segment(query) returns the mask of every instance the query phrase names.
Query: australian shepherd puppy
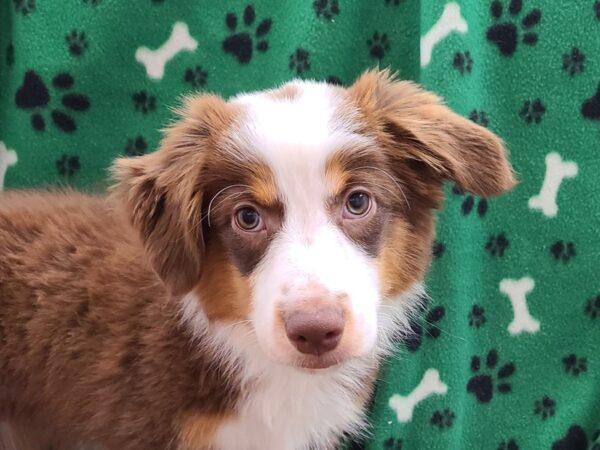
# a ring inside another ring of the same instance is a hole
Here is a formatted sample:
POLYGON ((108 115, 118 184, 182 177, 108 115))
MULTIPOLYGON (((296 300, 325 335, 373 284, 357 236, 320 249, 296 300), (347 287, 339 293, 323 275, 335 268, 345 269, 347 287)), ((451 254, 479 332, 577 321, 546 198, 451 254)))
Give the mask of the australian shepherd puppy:
POLYGON ((396 80, 388 71, 369 71, 348 88, 307 81, 294 81, 274 90, 239 95, 227 101, 209 94, 189 98, 156 153, 118 160, 113 168, 117 183, 107 198, 70 193, 11 192, 0 195, 0 418, 6 447, 46 449, 49 442, 59 449, 88 448, 111 450, 290 450, 335 448, 341 436, 363 430, 365 409, 391 336, 407 329, 407 314, 415 307, 431 251, 434 228, 433 211, 441 205, 446 178, 468 192, 483 196, 498 195, 515 184, 502 142, 488 130, 450 111, 438 97, 409 82, 396 80))

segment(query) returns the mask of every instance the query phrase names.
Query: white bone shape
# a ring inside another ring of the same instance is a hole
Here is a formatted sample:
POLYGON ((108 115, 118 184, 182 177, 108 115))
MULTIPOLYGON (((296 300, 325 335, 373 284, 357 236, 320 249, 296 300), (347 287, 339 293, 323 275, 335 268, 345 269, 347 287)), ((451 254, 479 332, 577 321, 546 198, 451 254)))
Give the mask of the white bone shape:
POLYGON ((529 293, 534 289, 535 283, 533 279, 529 277, 525 277, 518 280, 510 279, 505 279, 500 282, 500 292, 508 296, 514 312, 514 320, 508 325, 508 330, 511 335, 518 335, 524 332, 533 334, 538 332, 540 328, 540 322, 531 316, 529 310, 526 298, 529 293))
POLYGON ((165 66, 170 60, 183 50, 194 51, 198 45, 197 41, 189 35, 188 26, 183 22, 176 22, 173 26, 171 34, 167 41, 160 47, 154 51, 146 47, 141 47, 137 49, 135 57, 137 61, 145 66, 148 77, 152 79, 159 80, 163 78, 165 66))
POLYGON ((425 373, 422 379, 418 385, 409 395, 405 396, 394 394, 389 400, 389 406, 396 412, 398 422, 403 423, 408 422, 412 420, 414 408, 421 402, 427 398, 435 394, 447 394, 448 386, 441 381, 438 370, 434 369, 428 369, 425 373))
POLYGON ((4 181, 5 175, 9 167, 13 166, 18 162, 17 153, 13 150, 8 150, 4 142, 0 141, 0 191, 2 191, 4 186, 4 181))
POLYGON ((439 19, 425 35, 421 37, 420 43, 421 57, 421 67, 425 67, 430 63, 433 49, 437 44, 447 37, 453 32, 458 32, 463 34, 468 31, 468 25, 466 21, 461 15, 460 7, 458 3, 454 2, 450 2, 445 5, 442 14, 439 19))
POLYGON ((562 182, 566 178, 572 178, 578 175, 578 166, 575 162, 569 161, 563 161, 558 153, 552 152, 547 155, 545 160, 546 166, 545 177, 539 194, 530 198, 528 204, 530 209, 536 209, 541 211, 546 217, 555 217, 558 211, 557 194, 562 182))

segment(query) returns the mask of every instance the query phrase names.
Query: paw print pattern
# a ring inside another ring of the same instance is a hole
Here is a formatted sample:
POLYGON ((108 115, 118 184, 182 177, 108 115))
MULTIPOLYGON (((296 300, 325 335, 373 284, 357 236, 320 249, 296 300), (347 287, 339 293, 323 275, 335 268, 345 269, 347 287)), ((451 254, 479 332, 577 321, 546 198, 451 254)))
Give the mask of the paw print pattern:
POLYGON ((596 19, 600 21, 600 0, 596 0, 596 1, 593 6, 594 11, 596 18, 596 19))
POLYGON ((556 408, 556 403, 553 399, 546 395, 541 399, 535 401, 534 414, 539 416, 543 421, 552 416, 554 416, 556 408))
MULTIPOLYGON (((475 205, 476 200, 473 195, 467 195, 464 199, 461 206, 461 210, 464 216, 468 215, 472 212, 475 205)), ((479 217, 484 217, 488 210, 488 202, 486 198, 482 198, 477 201, 477 213, 479 217)), ((466 193, 457 186, 454 186, 452 190, 453 194, 462 196, 466 193)))
POLYGON ((515 439, 509 439, 509 440, 501 442, 498 447, 497 450, 519 450, 519 446, 517 444, 515 439))
POLYGON ((297 74, 299 75, 306 71, 310 69, 309 53, 306 49, 299 48, 289 56, 289 68, 297 74))
POLYGON ((200 65, 195 65, 197 66, 186 69, 184 76, 184 81, 192 86, 192 87, 197 88, 203 87, 206 83, 208 75, 207 71, 205 71, 200 65))
POLYGON ((585 308, 585 314, 589 316, 591 317, 589 318, 595 319, 600 316, 600 295, 599 295, 594 298, 590 298, 586 303, 585 308))
POLYGON ((34 12, 36 8, 36 4, 35 0, 13 0, 13 4, 16 12, 26 16, 34 12))
POLYGON ((572 375, 577 376, 587 371, 587 358, 583 357, 579 357, 573 353, 562 358, 563 365, 567 373, 572 375))
POLYGON ((146 151, 148 146, 145 140, 142 136, 138 136, 134 139, 129 139, 125 148, 125 154, 128 156, 139 156, 144 155, 146 151))
POLYGON ((475 123, 476 123, 482 126, 487 127, 489 122, 488 119, 487 113, 485 111, 477 110, 472 110, 469 114, 468 118, 475 123))
POLYGON ((14 45, 11 43, 7 45, 5 57, 6 65, 10 67, 14 64, 15 60, 15 56, 14 45))
POLYGON ((313 3, 314 10, 317 17, 321 18, 321 17, 331 22, 340 12, 338 0, 315 0, 313 3))
POLYGON ((478 328, 482 326, 486 323, 485 310, 484 308, 478 305, 474 305, 468 315, 468 322, 470 327, 478 328))
POLYGON ((438 259, 442 257, 445 251, 445 246, 442 242, 436 241, 433 243, 432 253, 435 259, 438 259))
POLYGON ((566 72, 572 77, 584 71, 586 57, 578 48, 574 47, 567 53, 563 54, 562 59, 562 69, 566 72))
POLYGON ((134 105, 135 110, 146 114, 156 109, 156 96, 150 95, 147 91, 143 90, 137 92, 132 95, 132 98, 134 105))
POLYGON ((77 173, 80 168, 80 163, 79 156, 75 155, 70 156, 66 154, 63 154, 60 159, 56 160, 55 163, 58 172, 61 176, 70 177, 77 173))
MULTIPOLYGON (((511 0, 508 8, 510 17, 507 21, 499 22, 502 18, 503 14, 503 5, 501 0, 495 0, 491 3, 490 12, 491 16, 496 23, 488 28, 486 35, 487 40, 498 48, 500 52, 504 56, 512 56, 516 51, 519 40, 519 29, 517 22, 523 6, 523 0, 511 0)), ((538 34, 532 30, 540 23, 542 12, 536 8, 530 11, 521 21, 521 26, 525 31, 521 40, 526 45, 535 45, 538 40, 538 34)))
POLYGON ((471 72, 473 64, 473 60, 472 59, 469 50, 464 52, 459 52, 455 53, 452 64, 454 68, 460 72, 463 76, 467 72, 471 72))
POLYGON ((550 248, 550 252, 553 256, 556 261, 561 261, 566 265, 576 254, 575 246, 573 242, 565 242, 561 240, 557 240, 550 248))
POLYGON ((96 6, 101 3, 102 0, 82 0, 84 4, 86 4, 90 6, 96 6))
POLYGON ((505 234, 503 232, 496 235, 490 236, 486 244, 485 248, 492 256, 496 256, 503 257, 506 250, 509 246, 509 242, 505 234))
POLYGON ((225 52, 234 56, 239 63, 246 64, 250 62, 253 56, 253 51, 254 47, 260 52, 266 52, 268 49, 268 43, 265 39, 271 28, 272 24, 272 18, 266 18, 260 22, 254 31, 254 37, 251 32, 256 18, 256 14, 254 8, 249 4, 244 11, 243 23, 248 30, 237 32, 238 22, 238 16, 234 13, 228 13, 225 18, 226 26, 230 31, 231 35, 224 39, 222 43, 222 47, 225 52), (255 45, 255 40, 259 41, 255 45))
POLYGON ((401 0, 384 0, 386 5, 390 5, 397 6, 401 3, 401 0))
POLYGON ((426 315, 423 321, 423 325, 416 321, 411 321, 410 327, 411 331, 409 335, 404 340, 407 349, 411 352, 416 352, 422 344, 424 334, 431 339, 438 339, 441 334, 441 330, 438 325, 445 315, 445 308, 442 306, 437 306, 430 310, 426 315))
POLYGON ((87 49, 89 44, 86 36, 84 32, 82 31, 73 30, 65 36, 65 40, 67 44, 69 52, 73 57, 79 57, 83 55, 87 49))
POLYGON ((369 48, 370 57, 380 60, 384 57, 387 51, 389 51, 390 47, 389 41, 387 33, 383 33, 375 32, 372 37, 367 40, 367 44, 369 48))
POLYGON ((600 120, 600 84, 599 82, 596 93, 583 101, 581 108, 581 112, 584 118, 592 120, 600 120))
POLYGON ((430 420, 431 425, 432 425, 440 429, 440 430, 445 429, 452 427, 455 417, 455 413, 450 410, 451 409, 445 408, 447 409, 435 411, 432 416, 430 420))
MULTIPOLYGON (((554 442, 552 446, 552 450, 588 450, 588 441, 587 436, 584 430, 578 425, 572 425, 569 429, 564 437, 554 442)), ((591 450, 594 450, 593 446, 591 450)))
POLYGON ((519 113, 519 115, 528 125, 532 123, 539 124, 546 110, 545 106, 539 98, 530 101, 530 100, 525 101, 519 113))
MULTIPOLYGON (((481 359, 477 356, 473 356, 471 362, 471 370, 474 375, 469 380, 467 384, 467 391, 475 396, 480 403, 489 403, 493 398, 495 390, 504 395, 512 391, 512 386, 508 380, 514 373, 516 369, 514 363, 510 362, 503 365, 497 372, 495 376, 491 373, 479 374, 481 370, 481 359), (496 376, 497 381, 493 380, 496 376), (495 389, 495 383, 498 383, 495 389)), ((490 371, 494 371, 498 364, 498 355, 497 350, 493 349, 488 352, 486 359, 486 368, 490 371)))
POLYGON ((402 450, 403 446, 403 441, 400 439, 396 439, 392 437, 390 437, 384 441, 383 446, 384 450, 402 450))
MULTIPOLYGON (((49 105, 51 101, 49 90, 42 78, 35 71, 28 71, 25 75, 23 84, 17 91, 15 97, 15 102, 18 108, 24 109, 32 112, 31 120, 31 124, 34 129, 38 131, 44 131, 46 127, 46 121, 42 113, 49 105)), ((90 108, 90 102, 87 96, 77 93, 67 92, 60 96, 60 101, 62 105, 69 110, 76 112, 83 112, 90 108)), ((73 117, 68 113, 54 107, 51 111, 51 117, 54 124, 63 131, 69 133, 73 133, 76 129, 76 123, 73 117)), ((53 87, 58 91, 64 91, 69 90, 74 86, 74 78, 69 73, 62 73, 55 76, 52 81, 53 87)))

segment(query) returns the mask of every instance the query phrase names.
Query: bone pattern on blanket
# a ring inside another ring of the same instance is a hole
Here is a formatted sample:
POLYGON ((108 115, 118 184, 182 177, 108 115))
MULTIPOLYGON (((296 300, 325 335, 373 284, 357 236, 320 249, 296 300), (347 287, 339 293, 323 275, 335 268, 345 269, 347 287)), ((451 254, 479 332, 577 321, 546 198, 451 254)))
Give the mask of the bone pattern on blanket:
POLYGON ((540 328, 540 322, 531 316, 527 302, 527 295, 535 288, 535 283, 533 279, 529 277, 525 277, 518 280, 508 279, 502 280, 500 284, 500 290, 503 294, 507 295, 511 303, 514 313, 514 320, 508 325, 508 330, 511 335, 518 335, 524 332, 533 334, 538 332, 540 328))
POLYGON ((0 141, 0 191, 3 190, 5 175, 8 168, 15 165, 18 160, 16 152, 7 148, 4 142, 0 141))
POLYGON ((144 65, 146 69, 148 77, 155 80, 162 80, 166 64, 179 53, 184 50, 193 51, 197 48, 198 44, 196 40, 190 36, 188 26, 183 22, 176 22, 173 26, 171 34, 167 41, 160 47, 155 50, 151 50, 146 47, 141 47, 137 49, 135 57, 137 61, 144 65))
POLYGON ((425 67, 430 63, 433 49, 436 45, 447 37, 453 32, 458 32, 463 34, 468 31, 468 25, 463 16, 462 18, 459 4, 455 2, 451 2, 446 4, 442 13, 439 19, 426 34, 422 36, 420 41, 421 53, 421 67, 425 67))
POLYGON ((411 421, 413 416, 414 408, 420 403, 429 397, 435 394, 447 394, 448 386, 440 380, 440 376, 438 370, 434 369, 428 369, 425 373, 419 384, 415 388, 409 395, 403 396, 396 394, 391 397, 389 401, 389 406, 396 412, 398 422, 402 423, 411 421))
POLYGON ((529 208, 539 210, 547 217, 555 217, 558 211, 557 198, 558 192, 563 180, 567 178, 574 178, 578 173, 578 165, 572 161, 563 161, 560 155, 555 152, 547 154, 545 161, 546 165, 546 170, 544 180, 539 194, 534 196, 529 199, 529 208))

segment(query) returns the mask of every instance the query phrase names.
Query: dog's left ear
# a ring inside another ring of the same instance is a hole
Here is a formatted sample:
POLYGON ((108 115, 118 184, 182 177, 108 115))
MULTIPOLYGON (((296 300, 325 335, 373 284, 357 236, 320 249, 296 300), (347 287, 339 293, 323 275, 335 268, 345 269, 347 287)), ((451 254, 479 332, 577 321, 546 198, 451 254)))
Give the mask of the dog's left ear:
POLYGON ((348 89, 352 99, 367 117, 372 119, 389 147, 393 149, 394 157, 418 160, 441 178, 449 179, 466 191, 485 197, 497 195, 507 191, 516 183, 502 140, 485 128, 453 112, 443 104, 442 100, 433 94, 423 90, 413 83, 406 81, 397 81, 388 70, 378 71, 367 71, 348 89))
POLYGON ((118 159, 111 170, 117 181, 112 190, 112 195, 131 224, 139 234, 154 269, 170 291, 177 296, 189 292, 200 279, 204 249, 202 217, 203 188, 201 175, 207 155, 210 151, 214 132, 223 126, 228 119, 226 102, 212 95, 187 99, 185 107, 180 111, 181 120, 166 130, 165 138, 156 152, 139 157, 118 159))

